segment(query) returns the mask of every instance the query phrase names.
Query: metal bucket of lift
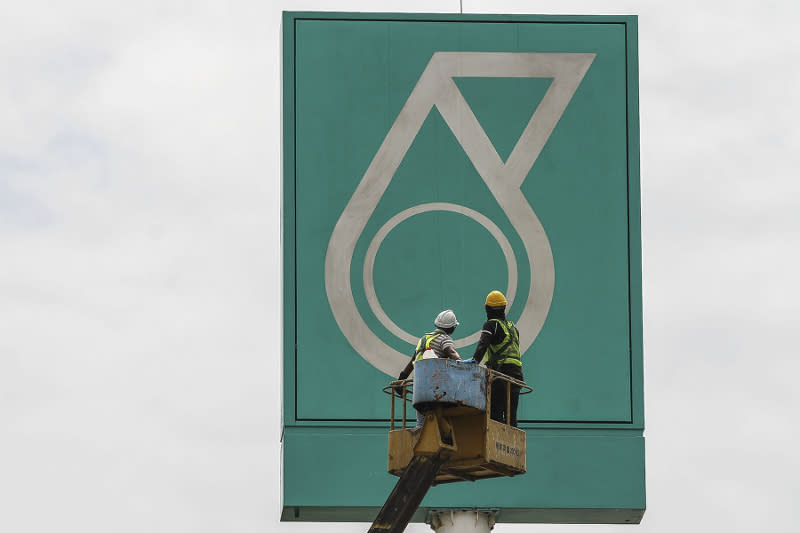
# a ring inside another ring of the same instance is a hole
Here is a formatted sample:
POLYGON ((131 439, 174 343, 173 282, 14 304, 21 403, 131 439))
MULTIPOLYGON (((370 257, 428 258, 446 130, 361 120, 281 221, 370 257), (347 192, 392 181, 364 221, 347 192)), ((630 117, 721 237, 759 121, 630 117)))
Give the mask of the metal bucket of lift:
POLYGON ((413 404, 416 409, 424 411, 437 407, 461 407, 470 408, 482 411, 486 411, 486 389, 487 377, 486 368, 474 362, 467 362, 440 358, 435 359, 424 359, 416 362, 414 368, 413 404))

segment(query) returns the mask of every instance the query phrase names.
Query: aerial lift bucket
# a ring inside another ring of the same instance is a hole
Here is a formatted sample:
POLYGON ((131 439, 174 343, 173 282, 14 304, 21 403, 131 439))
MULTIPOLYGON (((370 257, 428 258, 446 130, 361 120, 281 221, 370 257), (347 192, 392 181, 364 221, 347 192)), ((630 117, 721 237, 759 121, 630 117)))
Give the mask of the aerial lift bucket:
POLYGON ((389 441, 388 472, 401 477, 369 531, 395 533, 403 531, 430 487, 437 484, 518 475, 526 472, 526 436, 524 431, 490 418, 492 384, 501 380, 505 382, 507 409, 510 404, 510 386, 520 387, 520 394, 530 393, 532 389, 522 382, 474 363, 441 359, 426 359, 415 363, 414 380, 394 381, 383 390, 392 396, 389 441), (409 420, 408 395, 411 391, 413 407, 425 415, 423 427, 406 427, 409 420), (398 417, 395 399, 401 399, 402 415, 398 417))

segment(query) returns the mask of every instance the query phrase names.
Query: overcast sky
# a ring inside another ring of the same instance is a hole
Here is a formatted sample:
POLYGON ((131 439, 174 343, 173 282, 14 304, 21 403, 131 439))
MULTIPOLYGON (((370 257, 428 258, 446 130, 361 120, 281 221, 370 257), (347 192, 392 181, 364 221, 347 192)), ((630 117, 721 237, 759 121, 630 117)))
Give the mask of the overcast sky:
MULTIPOLYGON (((0 10, 0 532, 366 532, 367 525, 280 523, 280 245, 280 18, 282 10, 459 12, 458 1, 137 1, 3 1, 0 10)), ((464 13, 639 14, 646 428, 648 510, 638 530, 650 532, 797 532, 800 495, 798 360, 800 199, 798 9, 793 2, 687 1, 463 1, 464 13)), ((500 526, 494 531, 628 531, 632 526, 500 526)), ((411 524, 409 532, 430 531, 427 525, 411 524)))

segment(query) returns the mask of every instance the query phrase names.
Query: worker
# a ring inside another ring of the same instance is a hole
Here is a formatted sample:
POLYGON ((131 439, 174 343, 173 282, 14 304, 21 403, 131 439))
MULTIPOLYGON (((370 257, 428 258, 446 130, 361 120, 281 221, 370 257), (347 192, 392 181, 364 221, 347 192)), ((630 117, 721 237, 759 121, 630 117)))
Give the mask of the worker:
MULTIPOLYGON (((519 333, 515 325, 507 319, 505 314, 507 303, 505 296, 499 291, 493 290, 487 296, 485 303, 485 308, 487 319, 482 328, 481 335, 472 359, 477 362, 485 361, 487 367, 524 382, 523 377, 521 355, 519 345, 519 333)), ((517 412, 520 387, 515 385, 511 385, 510 402, 510 410, 506 412, 506 381, 496 380, 492 383, 490 415, 492 419, 517 427, 517 412)))
MULTIPOLYGON (((457 320, 454 312, 448 309, 439 313, 434 321, 435 330, 422 336, 419 340, 409 362, 399 375, 398 380, 405 380, 410 374, 416 362, 423 359, 430 353, 439 358, 447 358, 459 361, 461 358, 455 349, 454 342, 451 336, 459 322, 457 320)), ((425 417, 417 411, 417 427, 421 427, 425 417)))

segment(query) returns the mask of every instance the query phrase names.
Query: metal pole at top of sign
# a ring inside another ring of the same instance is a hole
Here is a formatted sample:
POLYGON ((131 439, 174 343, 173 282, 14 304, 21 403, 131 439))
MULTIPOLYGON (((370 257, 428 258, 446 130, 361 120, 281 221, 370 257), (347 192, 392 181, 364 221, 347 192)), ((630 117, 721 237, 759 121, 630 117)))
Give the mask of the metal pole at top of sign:
POLYGON ((459 0, 460 13, 463 14, 463 0, 459 0))

